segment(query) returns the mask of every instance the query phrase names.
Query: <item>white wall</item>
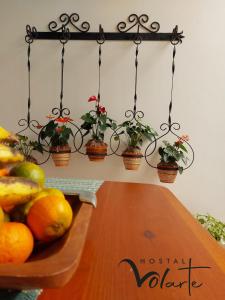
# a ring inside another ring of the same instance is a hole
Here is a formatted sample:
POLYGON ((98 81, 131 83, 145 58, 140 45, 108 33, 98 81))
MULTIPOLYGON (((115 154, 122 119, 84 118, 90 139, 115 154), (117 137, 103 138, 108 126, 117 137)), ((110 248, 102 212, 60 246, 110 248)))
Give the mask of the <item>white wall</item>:
MULTIPOLYGON (((14 131, 18 131, 17 120, 26 116, 27 86, 26 52, 27 46, 24 41, 25 24, 35 25, 39 31, 45 31, 49 21, 54 20, 63 12, 78 12, 82 21, 86 20, 90 22, 92 31, 96 31, 100 22, 106 31, 114 31, 117 23, 132 13, 147 13, 152 21, 158 21, 161 25, 161 32, 171 31, 177 23, 184 32, 185 38, 183 44, 177 50, 173 119, 181 123, 182 127, 181 133, 189 133, 196 157, 194 166, 178 178, 174 185, 169 186, 183 203, 193 212, 208 212, 225 221, 225 192, 224 183, 225 149, 224 130, 225 90, 225 22, 224 17, 225 3, 221 0, 214 1, 206 0, 178 0, 164 1, 160 0, 122 1, 48 0, 44 1, 26 0, 15 1, 9 0, 0 0, 0 34, 1 38, 0 55, 0 97, 1 105, 0 116, 2 125, 14 131)), ((145 111, 145 120, 157 129, 162 122, 167 121, 171 79, 171 64, 172 46, 166 42, 145 42, 140 47, 138 94, 138 107, 145 111)), ((134 85, 134 46, 132 42, 108 42, 103 45, 102 86, 102 100, 113 118, 122 121, 125 109, 132 108, 134 85)), ((97 50, 96 42, 79 42, 71 41, 66 45, 65 66, 65 82, 64 105, 70 108, 75 122, 90 106, 86 100, 90 95, 97 93, 97 50)), ((32 48, 32 117, 38 119, 42 123, 46 121, 45 116, 50 112, 51 108, 59 103, 60 68, 59 63, 61 46, 57 41, 34 41, 32 48)), ((56 169, 51 161, 44 166, 48 176, 87 178, 155 183, 159 184, 155 170, 148 167, 144 162, 138 172, 125 171, 120 158, 110 157, 102 164, 89 163, 88 158, 75 154, 68 168, 56 169)))

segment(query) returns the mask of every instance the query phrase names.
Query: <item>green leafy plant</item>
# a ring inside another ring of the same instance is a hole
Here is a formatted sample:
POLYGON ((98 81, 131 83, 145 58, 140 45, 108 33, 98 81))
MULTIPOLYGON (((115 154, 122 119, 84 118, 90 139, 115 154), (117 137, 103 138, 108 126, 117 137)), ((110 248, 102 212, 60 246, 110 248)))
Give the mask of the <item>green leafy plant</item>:
POLYGON ((128 120, 119 125, 119 128, 123 129, 122 131, 118 132, 119 133, 115 136, 115 140, 119 140, 119 135, 124 134, 126 134, 127 138, 127 140, 128 148, 132 150, 133 149, 140 149, 143 144, 144 141, 147 140, 152 141, 157 135, 156 131, 152 129, 149 125, 146 125, 142 124, 140 120, 128 120))
POLYGON ((18 139, 18 140, 16 144, 14 144, 14 147, 18 150, 23 154, 25 158, 29 158, 32 156, 32 152, 35 151, 39 151, 37 152, 43 153, 43 150, 41 145, 36 141, 31 141, 27 136, 18 134, 16 135, 18 139))
POLYGON ((185 165, 187 164, 188 158, 186 155, 188 152, 186 148, 183 143, 186 141, 190 140, 189 139, 187 135, 183 135, 173 144, 171 144, 167 141, 163 141, 164 147, 159 147, 159 149, 158 151, 161 158, 161 162, 166 163, 176 163, 180 174, 182 174, 184 167, 178 163, 183 162, 184 166, 185 165))
POLYGON ((219 241, 224 244, 225 244, 225 224, 212 216, 208 214, 205 215, 201 214, 197 214, 197 220, 202 224, 204 228, 206 228, 211 235, 218 241, 219 241))
MULTIPOLYGON (((50 144, 52 147, 63 146, 67 145, 69 140, 70 136, 74 136, 72 130, 68 127, 66 125, 69 121, 73 121, 71 118, 67 117, 59 117, 59 118, 52 120, 50 120, 48 124, 44 127, 40 133, 40 136, 41 140, 45 140, 47 138, 51 139, 50 140, 50 144)), ((53 118, 50 116, 48 116, 48 118, 53 118)))
POLYGON ((108 128, 110 128, 114 130, 117 128, 115 121, 108 117, 107 114, 105 107, 99 105, 99 100, 95 97, 97 96, 91 96, 88 100, 88 102, 95 102, 95 109, 88 112, 81 116, 81 119, 84 121, 81 126, 82 129, 86 130, 84 136, 91 134, 92 140, 99 142, 104 142, 105 132, 108 128))

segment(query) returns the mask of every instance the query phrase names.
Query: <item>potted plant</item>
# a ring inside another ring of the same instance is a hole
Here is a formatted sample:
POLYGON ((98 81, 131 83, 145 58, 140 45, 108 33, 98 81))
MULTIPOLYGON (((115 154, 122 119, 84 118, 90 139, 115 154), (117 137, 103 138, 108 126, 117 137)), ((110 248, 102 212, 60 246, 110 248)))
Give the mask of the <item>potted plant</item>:
POLYGON ((186 155, 188 151, 184 145, 184 142, 189 140, 188 136, 187 135, 183 135, 176 141, 172 144, 171 143, 167 141, 163 141, 164 147, 159 147, 159 151, 158 151, 161 158, 160 162, 157 166, 159 178, 161 182, 168 183, 173 183, 176 178, 178 170, 181 175, 183 171, 183 166, 179 164, 181 162, 185 165, 187 164, 188 158, 186 155))
POLYGON ((90 161, 98 162, 103 161, 107 153, 107 147, 108 145, 104 142, 105 132, 108 128, 115 130, 117 126, 113 120, 107 116, 107 113, 105 107, 99 105, 99 100, 96 96, 92 96, 88 98, 88 102, 94 102, 95 106, 94 110, 91 110, 80 117, 83 121, 81 128, 87 131, 83 136, 90 134, 92 138, 87 142, 86 147, 86 153, 88 156, 90 161))
POLYGON ((13 147, 15 148, 23 154, 25 158, 25 160, 36 164, 38 163, 36 158, 32 155, 33 151, 37 151, 41 153, 43 153, 43 150, 41 144, 40 144, 36 141, 31 141, 27 136, 18 134, 16 135, 17 139, 17 143, 15 143, 13 147))
POLYGON ((123 128, 124 130, 119 133, 115 137, 116 141, 119 137, 118 135, 124 134, 125 133, 127 137, 127 147, 123 153, 122 155, 125 168, 128 170, 136 170, 139 168, 143 155, 141 151, 141 145, 142 147, 144 141, 146 140, 151 141, 154 139, 157 134, 151 127, 147 125, 143 125, 140 121, 141 120, 129 120, 131 121, 126 121, 122 123, 119 127, 123 128))
MULTIPOLYGON (((49 149, 52 155, 52 158, 55 164, 55 166, 60 166, 58 167, 66 166, 68 165, 71 153, 71 149, 68 143, 70 136, 73 136, 72 130, 66 125, 68 122, 72 121, 72 119, 68 117, 58 117, 58 118, 50 120, 47 125, 43 127, 40 133, 40 139, 45 141, 46 137, 50 139, 50 149, 49 149)), ((53 118, 51 117, 53 116, 48 116, 49 119, 53 118)))
POLYGON ((225 246, 225 224, 212 216, 208 214, 207 215, 197 214, 197 219, 202 225, 205 229, 207 229, 210 234, 220 243, 224 246, 225 246))

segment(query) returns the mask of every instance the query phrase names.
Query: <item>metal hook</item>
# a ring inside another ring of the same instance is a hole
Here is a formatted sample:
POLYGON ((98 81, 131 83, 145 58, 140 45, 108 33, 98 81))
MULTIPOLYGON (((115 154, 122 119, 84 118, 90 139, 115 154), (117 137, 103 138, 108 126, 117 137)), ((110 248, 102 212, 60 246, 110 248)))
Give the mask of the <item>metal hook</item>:
POLYGON ((103 28, 101 24, 99 26, 99 39, 97 39, 97 43, 101 45, 102 44, 105 42, 105 37, 103 28))
POLYGON ((184 38, 183 33, 183 31, 179 32, 178 31, 178 25, 176 25, 172 32, 171 42, 172 46, 173 44, 174 46, 182 43, 182 39, 184 38))
POLYGON ((70 38, 70 33, 69 28, 65 27, 65 25, 62 25, 62 38, 60 39, 60 43, 64 44, 63 45, 67 43, 70 38))
POLYGON ((135 44, 137 45, 141 44, 142 40, 139 32, 140 26, 139 24, 138 27, 135 40, 134 41, 135 44))

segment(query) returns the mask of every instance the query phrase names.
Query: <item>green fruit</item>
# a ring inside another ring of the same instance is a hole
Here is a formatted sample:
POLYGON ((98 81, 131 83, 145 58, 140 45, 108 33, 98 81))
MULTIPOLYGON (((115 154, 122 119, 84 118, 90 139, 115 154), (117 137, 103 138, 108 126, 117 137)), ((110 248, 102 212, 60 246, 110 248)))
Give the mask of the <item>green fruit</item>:
POLYGON ((10 174, 10 175, 15 176, 17 176, 27 178, 37 183, 42 186, 44 185, 45 181, 45 174, 42 168, 35 164, 30 162, 23 162, 11 169, 10 174))
POLYGON ((24 207, 24 214, 27 215, 30 209, 36 201, 47 196, 53 196, 60 197, 64 199, 65 199, 63 192, 57 189, 51 188, 46 188, 42 190, 34 195, 33 199, 25 204, 24 207))
POLYGON ((4 222, 10 222, 10 217, 8 213, 4 212, 4 222))
POLYGON ((65 200, 65 197, 62 191, 58 189, 52 188, 45 188, 43 191, 47 193, 47 195, 55 196, 64 198, 65 200))

